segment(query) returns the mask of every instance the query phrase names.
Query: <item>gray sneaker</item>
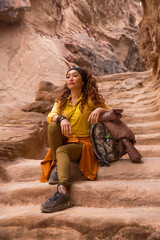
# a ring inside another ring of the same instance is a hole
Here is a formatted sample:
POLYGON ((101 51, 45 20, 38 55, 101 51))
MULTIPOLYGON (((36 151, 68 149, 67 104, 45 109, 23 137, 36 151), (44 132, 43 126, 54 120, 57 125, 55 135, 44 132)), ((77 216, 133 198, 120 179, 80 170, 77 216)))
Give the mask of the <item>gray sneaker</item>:
POLYGON ((41 205, 41 211, 44 212, 48 213, 60 211, 64 209, 72 207, 73 205, 72 201, 70 200, 68 192, 65 194, 63 194, 58 191, 58 187, 57 186, 57 191, 45 202, 41 205))
POLYGON ((52 176, 51 175, 48 181, 48 183, 52 185, 57 184, 58 184, 58 177, 57 166, 56 169, 52 176))

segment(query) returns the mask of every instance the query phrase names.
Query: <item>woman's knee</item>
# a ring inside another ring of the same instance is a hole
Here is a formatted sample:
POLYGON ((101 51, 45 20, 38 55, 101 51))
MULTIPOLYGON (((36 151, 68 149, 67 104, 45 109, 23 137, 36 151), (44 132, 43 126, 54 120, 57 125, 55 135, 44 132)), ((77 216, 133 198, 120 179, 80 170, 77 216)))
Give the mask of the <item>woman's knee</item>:
POLYGON ((60 129, 57 123, 58 122, 51 122, 50 124, 49 122, 48 129, 48 134, 52 134, 56 131, 60 131, 60 129))
POLYGON ((61 147, 57 148, 56 152, 56 156, 62 154, 67 154, 68 156, 68 152, 66 148, 64 147, 67 145, 62 145, 64 146, 59 146, 61 147))

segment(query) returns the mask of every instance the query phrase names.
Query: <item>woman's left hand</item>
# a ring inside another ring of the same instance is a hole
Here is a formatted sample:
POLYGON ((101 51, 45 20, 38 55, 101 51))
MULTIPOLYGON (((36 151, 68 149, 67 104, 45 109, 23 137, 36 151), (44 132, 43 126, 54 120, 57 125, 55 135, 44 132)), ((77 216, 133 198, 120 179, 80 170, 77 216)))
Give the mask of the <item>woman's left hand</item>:
POLYGON ((98 108, 94 110, 90 115, 88 119, 88 121, 92 122, 90 123, 92 124, 97 123, 101 114, 107 111, 106 109, 102 108, 98 108))

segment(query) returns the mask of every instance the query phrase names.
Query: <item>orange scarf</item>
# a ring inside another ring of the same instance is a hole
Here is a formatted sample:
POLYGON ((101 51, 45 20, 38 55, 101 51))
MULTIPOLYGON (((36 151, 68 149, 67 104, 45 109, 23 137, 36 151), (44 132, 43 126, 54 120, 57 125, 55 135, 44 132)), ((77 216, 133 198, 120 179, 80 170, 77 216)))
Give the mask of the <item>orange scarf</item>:
MULTIPOLYGON (((80 161, 78 166, 81 171, 83 175, 83 179, 85 179, 94 180, 97 174, 97 172, 98 164, 97 159, 93 151, 92 144, 90 138, 91 137, 82 137, 72 136, 68 139, 67 143, 72 143, 77 142, 75 143, 81 142, 83 145, 82 153, 80 161)), ((48 152, 44 159, 41 163, 42 172, 41 173, 40 182, 47 182, 49 177, 52 166, 54 166, 55 165, 53 157, 51 151, 50 147, 48 151, 48 152)))

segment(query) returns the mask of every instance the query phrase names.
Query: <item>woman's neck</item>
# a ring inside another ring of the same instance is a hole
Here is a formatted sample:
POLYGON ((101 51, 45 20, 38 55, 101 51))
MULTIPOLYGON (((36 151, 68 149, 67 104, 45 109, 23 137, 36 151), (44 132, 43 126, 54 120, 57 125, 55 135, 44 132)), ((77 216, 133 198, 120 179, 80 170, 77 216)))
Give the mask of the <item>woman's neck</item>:
POLYGON ((81 95, 81 90, 77 89, 73 90, 75 91, 72 90, 71 92, 71 96, 72 100, 75 100, 73 101, 78 100, 81 95))
POLYGON ((77 101, 81 95, 81 90, 77 90, 79 89, 72 91, 71 92, 71 104, 74 106, 77 102, 77 101))

